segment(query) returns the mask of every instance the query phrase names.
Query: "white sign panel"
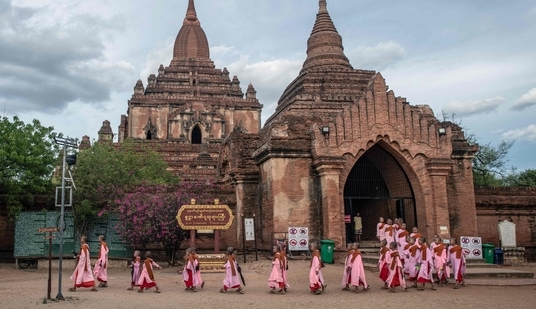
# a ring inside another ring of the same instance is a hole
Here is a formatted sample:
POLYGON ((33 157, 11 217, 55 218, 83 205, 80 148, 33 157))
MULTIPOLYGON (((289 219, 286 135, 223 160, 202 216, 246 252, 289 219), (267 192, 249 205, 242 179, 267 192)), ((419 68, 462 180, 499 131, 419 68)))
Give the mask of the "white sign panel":
POLYGON ((482 259, 483 257, 482 242, 481 237, 460 236, 460 242, 461 246, 463 249, 464 253, 468 259, 482 259))
POLYGON ((516 226, 514 223, 507 220, 506 220, 499 222, 498 226, 500 241, 501 239, 501 246, 504 247, 515 247, 517 246, 516 239, 516 226))
POLYGON ((255 240, 254 225, 254 219, 252 218, 246 218, 244 219, 245 229, 245 237, 246 241, 255 240))
POLYGON ((308 228, 306 227, 289 227, 288 229, 289 241, 289 250, 292 251, 308 251, 309 249, 309 239, 308 228))

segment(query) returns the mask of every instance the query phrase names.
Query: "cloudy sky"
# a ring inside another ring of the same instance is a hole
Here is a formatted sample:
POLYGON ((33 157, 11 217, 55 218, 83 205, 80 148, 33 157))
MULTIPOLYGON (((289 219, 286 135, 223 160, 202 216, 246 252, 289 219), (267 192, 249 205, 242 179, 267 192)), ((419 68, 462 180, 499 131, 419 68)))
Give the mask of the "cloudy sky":
MULTIPOLYGON (((452 116, 483 143, 497 144, 502 140, 516 140, 509 154, 509 164, 519 169, 536 168, 536 67, 536 3, 532 0, 501 1, 497 0, 449 1, 411 0, 328 0, 328 10, 343 40, 345 52, 353 67, 380 71, 397 96, 405 97, 413 104, 429 104, 439 117, 444 112, 452 116)), ((109 120, 116 132, 121 114, 125 114, 136 80, 141 79, 146 85, 148 75, 156 72, 160 64, 168 65, 172 57, 172 46, 186 12, 188 0, 0 0, 0 107, 3 115, 10 117, 17 115, 27 122, 35 118, 68 136, 81 138, 84 134, 95 138, 103 120, 109 120)), ((218 68, 227 67, 231 74, 240 77, 243 91, 252 82, 263 105, 263 122, 273 113, 277 100, 291 80, 296 77, 306 56, 306 44, 318 10, 318 0, 196 0, 196 10, 211 46, 211 57, 218 68)))

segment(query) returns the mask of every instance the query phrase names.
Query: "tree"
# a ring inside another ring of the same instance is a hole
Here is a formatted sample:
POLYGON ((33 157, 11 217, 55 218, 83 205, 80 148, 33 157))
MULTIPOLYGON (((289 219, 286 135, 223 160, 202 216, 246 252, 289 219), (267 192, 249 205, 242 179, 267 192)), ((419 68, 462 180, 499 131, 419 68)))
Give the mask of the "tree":
POLYGON ((506 178, 507 185, 512 186, 536 187, 536 169, 528 169, 526 170, 518 173, 514 171, 513 173, 506 178))
POLYGON ((126 141, 119 147, 106 143, 96 143, 90 148, 82 151, 78 154, 77 163, 74 169, 74 176, 77 189, 74 191, 75 199, 75 206, 73 212, 76 228, 80 234, 85 234, 97 218, 98 212, 114 203, 119 198, 123 197, 117 194, 125 194, 129 192, 134 192, 136 186, 143 184, 151 185, 176 183, 176 179, 167 169, 167 165, 160 154, 155 151, 145 147, 142 143, 137 144, 131 141, 126 141))
POLYGON ((479 150, 473 160, 473 166, 474 184, 478 186, 500 186, 504 185, 504 179, 508 176, 506 163, 509 161, 506 159, 508 152, 513 145, 515 141, 506 142, 508 141, 501 141, 498 146, 494 146, 490 143, 484 144, 479 146, 479 150))
POLYGON ((17 215, 26 205, 33 205, 33 195, 53 192, 51 179, 57 159, 58 148, 54 141, 56 134, 53 127, 43 127, 39 121, 34 119, 32 123, 26 124, 15 115, 12 120, 3 116, 0 121, 0 194, 6 195, 8 212, 11 218, 17 215))
POLYGON ((186 240, 188 236, 179 226, 176 217, 181 205, 190 204, 191 198, 196 199, 197 204, 207 204, 213 202, 217 185, 199 181, 197 182, 183 182, 178 186, 152 185, 143 184, 136 186, 132 192, 121 192, 114 195, 121 197, 98 214, 102 215, 108 212, 118 213, 119 222, 116 228, 118 233, 133 247, 138 248, 153 244, 165 249, 169 265, 174 265, 181 242, 186 240))

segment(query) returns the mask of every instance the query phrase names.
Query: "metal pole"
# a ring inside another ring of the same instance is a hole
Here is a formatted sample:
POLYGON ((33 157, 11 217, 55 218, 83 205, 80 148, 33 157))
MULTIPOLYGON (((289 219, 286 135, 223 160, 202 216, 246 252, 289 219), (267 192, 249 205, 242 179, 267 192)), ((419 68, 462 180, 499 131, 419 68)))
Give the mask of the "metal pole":
POLYGON ((49 262, 48 279, 47 298, 47 299, 51 299, 51 270, 52 262, 51 264, 52 256, 52 232, 49 232, 49 262))
POLYGON ((66 154, 66 146, 64 143, 63 148, 62 173, 62 180, 61 203, 61 207, 59 229, 60 238, 59 257, 59 272, 58 289, 58 293, 55 299, 62 300, 64 299, 61 291, 62 283, 62 261, 63 257, 64 227, 64 219, 65 197, 65 176, 66 154))
POLYGON ((254 234, 254 243, 255 249, 256 261, 258 261, 258 256, 257 241, 256 225, 257 226, 256 218, 255 214, 253 214, 254 234))
POLYGON ((246 263, 246 245, 245 228, 245 219, 243 213, 242 215, 242 229, 243 249, 243 253, 244 263, 246 263))

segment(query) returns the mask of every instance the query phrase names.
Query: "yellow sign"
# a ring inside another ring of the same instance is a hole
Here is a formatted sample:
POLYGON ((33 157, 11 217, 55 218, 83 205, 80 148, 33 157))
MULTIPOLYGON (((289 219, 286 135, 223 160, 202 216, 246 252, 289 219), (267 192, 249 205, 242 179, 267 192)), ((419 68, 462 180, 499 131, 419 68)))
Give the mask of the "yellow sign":
POLYGON ((178 212, 177 216, 176 216, 178 223, 183 230, 204 230, 227 229, 231 226, 234 217, 230 208, 226 205, 182 205, 178 212))

